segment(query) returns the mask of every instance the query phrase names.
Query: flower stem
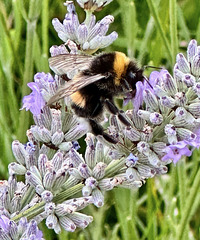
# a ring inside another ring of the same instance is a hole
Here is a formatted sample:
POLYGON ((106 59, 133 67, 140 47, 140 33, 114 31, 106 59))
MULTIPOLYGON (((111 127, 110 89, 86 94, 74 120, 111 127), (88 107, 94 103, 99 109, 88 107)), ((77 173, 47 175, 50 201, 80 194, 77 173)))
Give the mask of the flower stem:
POLYGON ((91 16, 92 16, 92 11, 86 10, 85 9, 86 15, 86 17, 84 22, 87 26, 89 24, 91 16))
POLYGON ((42 3, 42 33, 43 51, 42 51, 46 58, 47 56, 48 58, 48 48, 49 48, 48 44, 49 40, 48 38, 49 34, 48 33, 49 17, 49 0, 43 0, 42 3))
POLYGON ((186 191, 185 193, 186 185, 186 180, 185 182, 186 178, 185 167, 186 164, 185 159, 187 157, 183 157, 185 158, 182 158, 177 167, 178 175, 178 179, 179 185, 178 183, 179 189, 180 197, 179 195, 180 203, 180 212, 182 213, 184 210, 185 205, 186 191))
POLYGON ((68 198, 73 196, 82 190, 83 186, 83 184, 81 183, 78 184, 60 193, 56 196, 54 197, 53 202, 58 203, 62 202, 68 199, 68 198))
POLYGON ((172 57, 172 61, 174 64, 176 57, 176 55, 178 51, 178 47, 177 30, 177 13, 176 0, 170 0, 169 3, 170 9, 169 13, 170 17, 170 31, 171 41, 172 57))
MULTIPOLYGON (((34 47, 33 41, 36 30, 36 26, 37 20, 38 19, 41 7, 41 3, 38 2, 38 0, 31 0, 29 4, 29 7, 28 18, 26 14, 26 18, 27 26, 26 40, 25 61, 24 74, 22 88, 22 96, 28 95, 29 91, 29 90, 27 86, 27 83, 32 81, 33 79, 33 50, 34 52, 33 45, 34 47)), ((21 111, 20 113, 19 120, 19 125, 17 135, 19 140, 23 142, 25 141, 25 134, 30 124, 30 114, 26 113, 25 111, 21 111)))
POLYGON ((185 203, 185 208, 182 215, 180 220, 180 224, 177 229, 177 233, 176 240, 181 240, 183 236, 184 232, 186 228, 187 223, 188 223, 192 207, 195 200, 199 192, 200 180, 200 167, 199 169, 194 180, 194 182, 190 190, 190 193, 186 202, 185 203))
POLYGON ((110 164, 108 166, 105 171, 105 177, 111 177, 115 175, 118 171, 122 169, 125 163, 125 159, 119 159, 121 160, 116 160, 114 161, 110 164))
MULTIPOLYGON (((17 222, 23 217, 27 217, 28 220, 31 219, 45 211, 44 210, 45 202, 43 201, 38 203, 32 207, 12 218, 15 222, 17 222)), ((80 192, 84 184, 80 183, 58 194, 53 198, 53 202, 58 203, 62 202, 66 200, 70 197, 72 197, 79 192, 80 192)))

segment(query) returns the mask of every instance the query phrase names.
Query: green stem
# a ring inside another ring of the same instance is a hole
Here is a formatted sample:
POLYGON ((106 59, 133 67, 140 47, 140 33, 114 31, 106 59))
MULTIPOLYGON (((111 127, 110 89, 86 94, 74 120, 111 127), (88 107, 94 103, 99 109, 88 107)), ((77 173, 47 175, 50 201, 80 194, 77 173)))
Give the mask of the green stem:
MULTIPOLYGON (((37 204, 14 217, 11 219, 17 222, 23 217, 27 217, 27 219, 31 219, 36 216, 44 212, 45 202, 44 201, 37 203, 37 204)), ((53 202, 58 203, 62 202, 66 200, 71 197, 72 197, 79 192, 80 192, 84 184, 80 183, 58 194, 53 198, 53 202)))
POLYGON ((81 191, 83 187, 83 184, 81 183, 78 184, 60 193, 56 196, 54 197, 53 201, 57 203, 60 203, 64 201, 70 197, 75 195, 77 193, 81 191))
POLYGON ((188 222, 189 222, 190 213, 196 198, 198 196, 200 183, 200 167, 199 169, 194 180, 194 182, 190 190, 190 194, 189 194, 186 202, 185 203, 185 208, 182 215, 180 220, 180 224, 177 229, 177 233, 176 240, 181 240, 183 236, 184 232, 188 222))
POLYGON ((92 12, 87 10, 85 10, 86 14, 86 17, 84 22, 87 26, 89 24, 91 16, 92 16, 92 12))
POLYGON ((180 212, 182 213, 184 210, 185 205, 186 191, 185 193, 186 185, 186 181, 185 183, 186 178, 185 169, 185 162, 184 160, 186 159, 182 159, 179 163, 177 167, 178 175, 178 181, 179 191, 180 207, 180 212))
MULTIPOLYGON (((30 22, 32 21, 28 20, 27 25, 27 37, 26 44, 25 63, 25 69, 23 81, 22 90, 22 96, 28 95, 29 91, 28 86, 27 88, 27 83, 33 81, 33 42, 34 34, 36 30, 36 21, 30 22)), ((24 142, 26 138, 25 137, 26 130, 29 128, 30 124, 30 114, 25 112, 24 110, 20 112, 19 123, 18 131, 17 135, 19 140, 22 142, 24 142)))
POLYGON ((23 217, 27 217, 28 221, 29 220, 35 216, 36 216, 44 211, 45 202, 44 201, 37 203, 37 204, 23 212, 22 212, 11 219, 16 222, 17 222, 23 217))
POLYGON ((108 166, 105 171, 105 177, 107 177, 114 176, 118 171, 122 169, 125 163, 125 159, 119 159, 121 160, 116 160, 114 161, 110 164, 108 166))
MULTIPOLYGON (((24 74, 22 88, 22 96, 28 95, 29 91, 29 90, 26 83, 34 81, 33 80, 33 50, 34 52, 33 45, 33 41, 36 30, 36 26, 37 20, 38 19, 41 8, 41 2, 38 1, 40 0, 30 0, 29 7, 28 18, 26 19, 27 25, 26 41, 25 60, 24 74)), ((26 138, 25 137, 26 130, 27 130, 30 124, 30 114, 26 113, 25 111, 21 111, 20 113, 19 120, 19 125, 17 134, 18 138, 21 142, 24 142, 26 138)))
POLYGON ((43 0, 42 5, 42 40, 43 44, 42 48, 43 47, 42 51, 46 58, 48 55, 48 48, 49 48, 48 44, 49 40, 48 37, 49 36, 48 32, 49 18, 49 0, 43 0))
POLYGON ((178 51, 178 47, 177 30, 177 13, 176 0, 170 0, 169 3, 169 7, 170 23, 170 31, 171 41, 172 57, 172 62, 175 63, 176 55, 178 51))
POLYGON ((159 31, 164 44, 168 54, 171 61, 172 63, 173 59, 172 54, 169 43, 165 35, 160 19, 158 13, 158 11, 155 5, 153 0, 147 0, 147 3, 151 12, 153 17, 154 17, 155 23, 158 29, 158 31, 159 31))

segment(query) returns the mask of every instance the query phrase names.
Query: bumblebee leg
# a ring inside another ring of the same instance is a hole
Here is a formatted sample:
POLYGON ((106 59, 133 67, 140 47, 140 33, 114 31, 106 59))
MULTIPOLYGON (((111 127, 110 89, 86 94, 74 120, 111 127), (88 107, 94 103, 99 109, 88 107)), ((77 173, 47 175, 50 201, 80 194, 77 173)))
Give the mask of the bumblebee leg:
POLYGON ((115 144, 117 143, 117 140, 113 139, 111 136, 104 132, 104 130, 102 126, 98 124, 95 120, 91 119, 89 119, 89 123, 91 127, 93 134, 97 136, 97 135, 101 135, 109 142, 115 144))
POLYGON ((115 105, 112 100, 108 99, 107 100, 106 98, 105 103, 108 109, 112 114, 117 115, 121 122, 125 124, 126 126, 130 126, 131 125, 123 115, 124 112, 118 109, 115 105))

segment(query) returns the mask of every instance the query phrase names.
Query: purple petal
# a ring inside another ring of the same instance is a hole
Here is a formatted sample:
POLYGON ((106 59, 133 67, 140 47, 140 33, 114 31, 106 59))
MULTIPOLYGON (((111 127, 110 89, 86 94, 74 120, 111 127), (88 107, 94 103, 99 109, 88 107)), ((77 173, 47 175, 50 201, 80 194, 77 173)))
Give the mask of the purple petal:
POLYGON ((135 97, 133 101, 134 108, 135 112, 136 110, 137 112, 142 104, 143 100, 143 98, 144 84, 140 81, 139 80, 136 84, 136 93, 135 97))
POLYGON ((1 215, 0 218, 0 228, 6 233, 10 232, 9 231, 9 227, 10 219, 5 216, 6 215, 1 215))
POLYGON ((164 161, 169 160, 167 159, 172 159, 174 163, 177 163, 183 155, 184 156, 191 156, 192 153, 193 152, 188 149, 187 144, 185 141, 181 141, 177 143, 178 144, 168 146, 165 148, 165 152, 168 153, 161 159, 164 161))
POLYGON ((163 69, 159 72, 158 71, 154 71, 150 74, 149 81, 152 86, 153 87, 158 84, 159 86, 160 84, 162 80, 161 80, 163 76, 163 75, 168 73, 169 74, 167 70, 163 69))
POLYGON ((24 96, 22 101, 23 103, 23 105, 21 109, 26 109, 26 111, 30 110, 31 111, 33 115, 37 115, 41 114, 41 109, 45 106, 45 102, 40 91, 40 89, 37 83, 31 82, 27 84, 30 89, 31 87, 32 91, 33 92, 26 96, 24 96))

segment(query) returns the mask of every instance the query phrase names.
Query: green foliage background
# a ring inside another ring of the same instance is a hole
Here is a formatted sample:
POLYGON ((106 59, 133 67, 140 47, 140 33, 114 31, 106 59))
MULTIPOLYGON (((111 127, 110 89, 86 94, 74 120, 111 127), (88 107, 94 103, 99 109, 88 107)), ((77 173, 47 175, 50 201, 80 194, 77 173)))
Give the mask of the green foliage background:
MULTIPOLYGON (((141 239, 155 240, 170 239, 200 239, 200 218, 199 214, 200 208, 200 163, 200 153, 196 150, 190 159, 183 159, 175 166, 170 166, 169 174, 149 180, 141 189, 133 191, 117 189, 107 194, 104 207, 97 209, 92 206, 88 207, 85 212, 94 216, 94 222, 85 230, 78 230, 74 233, 67 233, 63 231, 59 236, 52 231, 46 229, 44 223, 41 227, 44 233, 45 239, 68 239, 115 240, 120 239, 124 240, 141 239)), ((24 143, 26 142, 26 131, 33 122, 31 114, 25 111, 19 111, 22 105, 22 96, 29 94, 27 83, 33 80, 33 75, 39 71, 49 72, 48 59, 50 46, 62 44, 52 26, 51 21, 55 16, 63 21, 66 10, 61 0, 0 0, 0 179, 6 179, 8 175, 7 170, 7 165, 14 160, 11 149, 11 144, 13 140, 17 139, 24 143)), ((135 57, 141 65, 165 66, 171 73, 178 52, 185 52, 189 40, 195 38, 200 46, 200 0, 114 0, 96 15, 98 20, 109 14, 115 16, 115 21, 110 28, 110 32, 114 30, 118 32, 119 38, 109 47, 104 51, 121 50, 131 57, 135 57)), ((80 21, 84 20, 84 11, 76 5, 80 21)), ((147 77, 150 72, 146 72, 147 77)))

